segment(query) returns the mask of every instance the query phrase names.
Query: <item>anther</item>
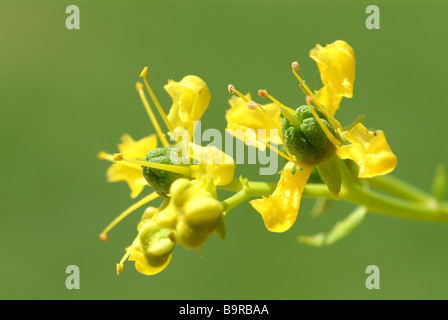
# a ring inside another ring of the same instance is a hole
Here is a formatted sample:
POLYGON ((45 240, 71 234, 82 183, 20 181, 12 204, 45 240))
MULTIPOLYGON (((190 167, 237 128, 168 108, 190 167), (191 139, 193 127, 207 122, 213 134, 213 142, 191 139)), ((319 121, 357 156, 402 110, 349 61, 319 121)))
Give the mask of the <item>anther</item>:
POLYGON ((310 103, 312 103, 314 101, 314 97, 308 95, 307 97, 306 95, 306 100, 307 104, 310 103))
POLYGON ((113 161, 121 161, 125 158, 124 157, 123 153, 115 153, 113 156, 113 161))
POLYGON ((230 85, 229 83, 228 88, 229 93, 233 94, 235 92, 235 88, 231 83, 230 85))
POLYGON ((115 153, 113 156, 113 161, 123 161, 124 157, 123 153, 115 153))
POLYGON ((267 90, 261 89, 259 90, 258 91, 258 95, 263 98, 267 98, 268 96, 268 94, 267 90))
POLYGON ((141 77, 145 78, 147 77, 147 73, 148 67, 144 67, 144 68, 141 73, 140 76, 141 77))
POLYGON ((108 237, 106 233, 102 233, 100 234, 100 238, 103 242, 107 243, 108 241, 108 237))
POLYGON ((124 265, 120 263, 121 264, 117 264, 116 267, 117 275, 121 275, 122 271, 123 271, 124 265))
POLYGON ((253 110, 257 109, 258 105, 255 101, 251 100, 246 103, 246 106, 249 110, 253 110))
POLYGON ((298 71, 300 70, 300 66, 298 62, 297 61, 293 61, 291 65, 294 70, 298 71))

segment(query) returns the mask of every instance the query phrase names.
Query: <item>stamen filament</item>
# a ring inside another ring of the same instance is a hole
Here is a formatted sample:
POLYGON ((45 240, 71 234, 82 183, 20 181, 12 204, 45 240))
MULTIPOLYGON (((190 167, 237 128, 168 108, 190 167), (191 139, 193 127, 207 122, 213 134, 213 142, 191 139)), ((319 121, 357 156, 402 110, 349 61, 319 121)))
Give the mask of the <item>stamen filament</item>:
POLYGON ((147 80, 147 71, 148 67, 145 67, 142 72, 141 71, 140 77, 142 77, 145 84, 147 90, 152 100, 156 106, 158 110, 158 111, 166 125, 169 131, 172 132, 174 129, 172 125, 168 119, 159 102, 151 88, 147 80))
POLYGON ((260 112, 268 119, 273 123, 279 134, 279 136, 282 142, 289 157, 289 158, 294 159, 294 158, 289 151, 286 145, 282 135, 281 132, 281 130, 277 123, 269 116, 261 105, 257 104, 258 108, 256 109, 259 113, 260 112))
POLYGON ((156 192, 153 192, 132 205, 127 209, 124 211, 109 224, 103 231, 100 235, 101 240, 105 242, 109 241, 108 240, 107 233, 122 220, 131 213, 136 210, 142 206, 155 199, 159 196, 156 192))
POLYGON ((297 127, 300 128, 301 123, 302 124, 296 116, 288 111, 287 109, 281 109, 282 114, 292 123, 297 127))
POLYGON ((155 163, 147 161, 135 159, 131 159, 123 158, 123 160, 122 161, 138 165, 162 170, 180 174, 186 176, 190 176, 191 174, 191 170, 189 166, 181 166, 165 164, 155 163))
POLYGON ((293 73, 299 81, 299 85, 306 95, 309 95, 314 97, 314 95, 309 88, 305 83, 305 82, 299 75, 294 67, 292 67, 292 71, 293 73))
MULTIPOLYGON (((98 158, 102 160, 107 160, 112 162, 116 162, 118 160, 114 160, 115 155, 109 154, 103 151, 98 154, 98 158)), ((124 165, 135 168, 140 169, 142 168, 138 165, 132 164, 133 163, 122 162, 122 165, 124 165)))
POLYGON ((240 92, 233 87, 232 90, 234 92, 231 92, 236 94, 246 102, 246 103, 249 102, 249 99, 240 92))
POLYGON ((142 102, 145 108, 154 127, 162 143, 165 147, 169 145, 164 133, 162 131, 154 114, 152 110, 148 101, 147 100, 143 90, 143 86, 139 81, 136 86, 136 88, 138 91, 142 102))
POLYGON ((285 159, 290 162, 295 162, 295 160, 291 158, 287 155, 275 147, 273 146, 269 143, 268 144, 267 142, 266 147, 275 152, 279 155, 285 159))
MULTIPOLYGON (((258 104, 256 104, 257 106, 256 111, 261 113, 266 118, 270 120, 274 125, 276 129, 279 133, 279 136, 284 146, 287 153, 287 155, 286 155, 282 152, 278 150, 278 152, 277 153, 289 161, 293 162, 299 165, 299 166, 303 166, 295 160, 295 158, 289 151, 282 136, 280 127, 278 125, 266 112, 262 106, 258 104)), ((250 100, 237 90, 235 88, 233 85, 229 85, 229 92, 231 93, 235 93, 246 102, 246 104, 253 102, 250 100)), ((285 109, 290 109, 294 113, 296 112, 295 111, 285 106, 284 105, 285 109)), ((267 147, 271 148, 271 144, 267 143, 267 147)), ((283 106, 282 104, 277 101, 279 105, 283 106)), ((270 98, 274 103, 276 101, 274 101, 270 98)))
POLYGON ((295 114, 296 111, 293 109, 286 106, 270 95, 268 93, 267 98, 268 98, 273 102, 276 104, 282 109, 288 110, 290 113, 295 114))
POLYGON ((299 81, 299 85, 302 90, 305 94, 314 98, 314 102, 318 109, 325 114, 325 116, 341 130, 342 130, 342 126, 341 125, 327 110, 319 101, 315 95, 305 83, 305 82, 299 75, 294 67, 292 67, 293 74, 294 74, 299 81))
POLYGON ((310 99, 307 99, 307 103, 309 108, 313 115, 313 116, 316 120, 324 132, 327 137, 333 145, 337 148, 339 148, 342 144, 330 131, 325 125, 319 117, 318 115, 309 101, 308 100, 310 99))

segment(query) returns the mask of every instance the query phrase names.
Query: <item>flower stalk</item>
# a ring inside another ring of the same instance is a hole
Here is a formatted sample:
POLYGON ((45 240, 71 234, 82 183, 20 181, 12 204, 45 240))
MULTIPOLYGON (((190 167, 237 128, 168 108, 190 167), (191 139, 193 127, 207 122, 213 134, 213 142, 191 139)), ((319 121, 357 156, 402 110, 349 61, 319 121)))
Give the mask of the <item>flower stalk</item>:
MULTIPOLYGON (((339 159, 342 176, 342 180, 341 191, 338 199, 344 201, 357 205, 361 205, 367 208, 368 212, 382 214, 400 218, 422 221, 444 223, 448 223, 448 203, 438 201, 428 193, 405 182, 395 177, 389 176, 382 176, 366 179, 358 179, 348 167, 346 162, 339 159)), ((240 178, 234 180, 229 184, 225 186, 221 186, 220 189, 231 191, 236 193, 223 201, 224 206, 227 211, 255 197, 269 196, 276 187, 276 183, 257 181, 252 181, 240 178)), ((326 184, 322 183, 308 183, 305 187, 301 198, 311 198, 334 199, 334 195, 329 190, 326 184)))

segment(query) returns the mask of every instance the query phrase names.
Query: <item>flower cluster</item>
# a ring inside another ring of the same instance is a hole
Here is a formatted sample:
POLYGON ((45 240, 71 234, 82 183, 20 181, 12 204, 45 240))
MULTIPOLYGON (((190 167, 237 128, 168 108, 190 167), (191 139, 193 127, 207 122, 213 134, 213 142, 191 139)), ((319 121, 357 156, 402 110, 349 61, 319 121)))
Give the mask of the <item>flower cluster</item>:
MULTIPOLYGON (((224 239, 226 213, 246 200, 261 216, 267 229, 272 232, 285 232, 293 226, 297 218, 301 201, 304 196, 325 200, 343 199, 359 206, 345 221, 338 224, 330 233, 300 238, 302 242, 319 246, 335 242, 350 232, 371 211, 380 211, 401 216, 407 207, 412 208, 413 204, 400 202, 400 206, 394 205, 392 200, 372 192, 367 184, 382 186, 375 177, 383 176, 393 171, 398 161, 389 146, 382 130, 368 130, 363 124, 364 116, 343 127, 335 117, 343 97, 352 99, 355 76, 355 57, 353 49, 344 41, 339 40, 324 47, 318 45, 310 51, 310 56, 317 64, 323 85, 321 89, 313 92, 299 75, 300 67, 298 62, 291 63, 291 70, 304 94, 304 103, 295 108, 289 108, 263 89, 258 91, 258 96, 271 102, 263 105, 254 101, 249 93, 243 94, 232 85, 227 88, 232 95, 229 101, 230 106, 225 115, 228 132, 247 144, 260 150, 270 149, 286 160, 277 183, 254 181, 241 177, 234 179, 235 163, 231 157, 214 146, 202 146, 193 139, 196 125, 209 106, 211 95, 205 82, 200 77, 188 75, 179 82, 170 80, 164 88, 174 101, 167 115, 147 82, 147 67, 142 72, 143 83, 137 83, 137 90, 156 132, 137 141, 127 134, 123 136, 116 153, 101 152, 98 157, 113 162, 107 171, 108 182, 126 181, 130 188, 132 198, 138 197, 147 186, 153 190, 113 220, 99 236, 107 242, 109 231, 126 216, 137 209, 148 205, 137 228, 138 234, 117 266, 117 272, 121 274, 125 260, 134 261, 137 270, 146 275, 153 275, 167 267, 177 244, 191 250, 200 249, 213 233, 224 239), (166 131, 162 130, 145 95, 145 87, 166 127, 166 131), (217 188, 235 192, 228 199, 220 200, 217 188), (158 208, 148 204, 156 198, 163 198, 158 208), (245 134, 233 134, 239 130, 245 134)), ((411 195, 394 190, 396 195, 409 199, 411 195)))
MULTIPOLYGON (((251 100, 249 95, 244 96, 231 85, 229 92, 238 94, 239 97, 231 100, 231 108, 227 113, 229 128, 250 128, 254 130, 261 128, 267 129, 274 125, 279 128, 281 140, 275 142, 283 145, 287 153, 282 155, 290 162, 296 165, 294 170, 285 166, 275 191, 269 196, 250 201, 251 205, 261 214, 268 230, 275 232, 284 232, 294 224, 298 213, 302 192, 315 166, 321 178, 327 185, 330 191, 338 198, 342 182, 339 164, 333 157, 353 160, 359 167, 359 178, 368 178, 389 173, 395 168, 397 161, 388 144, 382 131, 370 131, 361 124, 363 117, 345 129, 334 117, 342 97, 352 98, 353 94, 353 85, 355 78, 355 58, 353 50, 346 42, 339 40, 325 47, 319 46, 310 51, 310 56, 317 62, 324 87, 313 93, 298 74, 300 67, 297 62, 292 62, 292 71, 299 81, 299 85, 305 94, 307 103, 294 110, 287 107, 274 98, 265 90, 259 90, 258 94, 264 98, 269 98, 273 103, 265 105, 260 105, 251 100), (284 114, 283 121, 279 115, 284 114)), ((272 141, 265 139, 254 144, 258 147, 263 147, 272 141)))
POLYGON ((216 186, 229 184, 233 179, 235 167, 234 161, 214 146, 199 146, 190 138, 170 144, 167 137, 193 137, 194 126, 208 107, 211 95, 204 81, 196 76, 186 76, 179 82, 171 81, 164 87, 174 101, 167 116, 147 81, 147 67, 140 73, 145 85, 138 83, 136 87, 151 121, 157 132, 157 136, 153 134, 136 141, 128 134, 124 135, 116 153, 110 154, 103 151, 99 153, 99 158, 114 162, 107 171, 108 182, 126 181, 131 189, 131 197, 136 198, 148 186, 154 190, 126 210, 107 226, 100 236, 103 241, 108 242, 108 232, 127 215, 157 198, 163 198, 162 205, 158 208, 150 206, 146 209, 138 226, 138 234, 121 261, 117 266, 117 272, 121 274, 125 260, 135 261, 136 269, 143 274, 149 275, 158 273, 168 265, 176 244, 180 244, 189 249, 199 249, 214 231, 221 235, 219 227, 225 215, 223 204, 217 199, 216 186), (168 130, 166 135, 162 130, 146 97, 144 90, 145 86, 165 123, 168 130), (159 139, 162 147, 157 147, 159 139))

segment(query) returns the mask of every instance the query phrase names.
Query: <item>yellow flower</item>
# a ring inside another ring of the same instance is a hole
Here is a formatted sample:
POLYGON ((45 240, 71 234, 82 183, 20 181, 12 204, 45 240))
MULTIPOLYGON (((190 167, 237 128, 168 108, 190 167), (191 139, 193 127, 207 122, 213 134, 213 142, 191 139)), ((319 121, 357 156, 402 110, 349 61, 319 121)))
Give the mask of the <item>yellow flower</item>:
POLYGON ((355 78, 355 56, 352 48, 344 41, 339 40, 324 47, 317 45, 314 49, 310 51, 310 57, 317 62, 321 77, 324 87, 315 94, 320 102, 328 111, 330 115, 334 115, 339 106, 342 97, 352 98, 353 94, 353 85, 355 78))
MULTIPOLYGON (((134 165, 122 162, 115 162, 107 169, 107 176, 108 182, 126 181, 131 189, 131 197, 136 198, 147 184, 145 178, 143 177, 141 167, 137 165, 134 165)), ((154 134, 143 138, 137 141, 136 141, 128 134, 126 134, 121 137, 121 143, 117 145, 119 152, 125 154, 131 158, 143 158, 151 150, 157 148, 157 138, 154 134)), ((101 152, 98 158, 113 161, 113 156, 105 152, 101 152)))
POLYGON ((117 270, 121 271, 123 267, 123 263, 126 258, 130 261, 135 261, 135 266, 138 272, 147 275, 153 275, 158 273, 166 268, 171 260, 176 241, 175 240, 174 232, 170 229, 161 227, 152 219, 145 223, 141 224, 138 235, 133 242, 131 246, 126 249, 127 253, 122 260, 117 266, 117 270))
POLYGON ((163 147, 158 149, 156 134, 135 142, 129 135, 124 135, 121 143, 118 147, 119 153, 112 155, 102 151, 98 157, 116 162, 108 169, 108 181, 126 180, 132 191, 132 197, 136 197, 147 183, 142 165, 156 170, 153 175, 159 183, 157 170, 176 174, 176 178, 166 186, 171 190, 169 194, 154 192, 144 197, 124 211, 109 224, 99 236, 103 241, 108 242, 107 233, 125 217, 142 206, 162 195, 168 205, 159 210, 149 206, 138 225, 138 235, 131 245, 126 249, 126 253, 116 268, 119 275, 123 269, 123 262, 128 259, 135 262, 136 269, 143 274, 150 275, 160 272, 169 264, 177 237, 182 245, 190 249, 196 248, 202 244, 222 221, 223 205, 217 200, 215 186, 230 183, 233 179, 235 164, 232 158, 213 146, 201 147, 192 142, 195 121, 199 121, 208 106, 210 99, 210 93, 204 81, 196 76, 186 76, 179 82, 171 81, 164 87, 174 101, 167 117, 146 78, 148 71, 146 66, 141 73, 144 83, 137 83, 136 88, 163 147), (169 143, 154 114, 143 90, 145 86, 166 126, 168 134, 172 135, 176 130, 189 132, 189 140, 185 141, 188 148, 192 149, 192 160, 200 161, 199 164, 174 164, 171 159, 171 150, 176 149, 173 143, 169 143), (147 162, 148 153, 157 158, 147 162), (180 191, 181 184, 186 187, 180 191))
MULTIPOLYGON (((287 230, 294 224, 299 210, 301 194, 314 166, 318 169, 321 177, 335 196, 339 193, 342 179, 338 167, 333 164, 331 159, 335 153, 342 159, 351 159, 359 165, 359 178, 367 178, 388 173, 395 168, 397 161, 388 144, 382 131, 370 132, 359 122, 346 133, 334 116, 342 97, 352 98, 353 94, 353 85, 355 78, 355 58, 353 50, 346 42, 339 40, 324 47, 317 45, 309 54, 317 63, 324 87, 314 94, 307 86, 297 72, 301 68, 297 62, 292 63, 292 71, 300 82, 300 87, 307 96, 307 107, 301 107, 296 110, 290 109, 268 94, 266 90, 259 90, 259 95, 265 98, 269 98, 285 117, 281 125, 282 134, 279 135, 288 154, 277 153, 302 168, 292 175, 288 168, 284 170, 274 192, 268 197, 251 201, 251 205, 260 213, 268 230, 275 232, 282 232, 287 230), (348 141, 350 145, 343 145, 348 141)), ((238 127, 261 128, 271 128, 273 123, 278 123, 275 113, 256 103, 251 101, 230 85, 229 92, 238 94, 240 100, 247 102, 242 117, 235 117, 238 121, 238 127), (263 120, 255 111, 261 112, 269 121, 263 120)), ((228 118, 229 126, 234 124, 228 118)), ((260 141, 261 145, 266 141, 260 141)))
MULTIPOLYGON (((140 74, 144 81, 146 88, 171 134, 177 130, 183 130, 189 133, 187 144, 195 145, 192 141, 195 121, 199 121, 208 106, 211 95, 205 82, 199 77, 192 75, 186 76, 179 83, 170 79, 165 88, 174 101, 167 117, 146 78, 148 71, 146 66, 140 74)), ((112 155, 102 152, 98 155, 102 159, 113 160, 121 160, 112 165, 109 169, 107 174, 109 182, 122 180, 127 181, 132 191, 130 196, 137 197, 148 182, 142 171, 142 159, 146 157, 147 153, 157 147, 157 140, 155 134, 136 142, 128 135, 124 135, 118 149, 121 156, 115 159, 112 155)), ((202 152, 210 158, 211 153, 226 160, 223 162, 206 162, 192 168, 194 178, 207 173, 211 175, 217 185, 229 183, 233 178, 234 165, 233 158, 230 162, 229 157, 215 148, 204 148, 202 152)), ((170 145, 156 118, 144 93, 144 84, 137 83, 136 88, 152 123, 164 147, 168 147, 170 145)), ((160 165, 156 168, 181 174, 190 171, 185 168, 174 168, 175 165, 165 164, 162 169, 160 165)))
POLYGON ((211 95, 205 82, 197 76, 190 75, 185 77, 179 82, 169 80, 168 84, 164 86, 164 88, 172 98, 173 102, 172 106, 167 116, 169 121, 174 129, 181 128, 188 130, 195 129, 191 127, 194 121, 199 121, 207 108, 211 99, 211 95))
POLYGON ((263 108, 264 112, 251 110, 247 106, 248 101, 251 101, 251 95, 247 94, 244 98, 233 96, 229 101, 231 108, 226 111, 227 131, 231 134, 248 144, 252 143, 261 150, 265 150, 267 143, 281 144, 282 142, 277 133, 271 135, 271 131, 278 133, 277 129, 280 127, 282 120, 280 116, 281 112, 277 105, 273 103, 264 105, 263 108), (265 130, 263 137, 259 135, 261 129, 265 130))
POLYGON ((165 269, 171 260, 176 243, 180 244, 186 248, 193 250, 201 247, 222 221, 224 208, 223 204, 218 200, 214 184, 206 175, 199 180, 190 180, 183 178, 178 179, 172 183, 166 205, 162 205, 160 210, 150 206, 146 209, 138 226, 138 234, 130 247, 126 248, 126 253, 117 265, 118 275, 122 272, 125 260, 134 261, 138 272, 147 275, 153 275, 165 269))

